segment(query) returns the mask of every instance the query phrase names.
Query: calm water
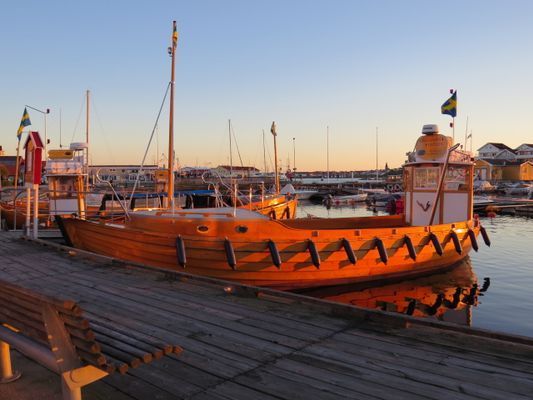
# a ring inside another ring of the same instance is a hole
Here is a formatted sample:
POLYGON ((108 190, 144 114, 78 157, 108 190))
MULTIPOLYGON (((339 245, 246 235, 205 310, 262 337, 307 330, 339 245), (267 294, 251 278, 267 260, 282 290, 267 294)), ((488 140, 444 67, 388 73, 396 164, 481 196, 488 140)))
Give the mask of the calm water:
MULTIPOLYGON (((339 287, 312 291, 306 294, 365 307, 372 307, 401 312, 412 312, 413 315, 453 322, 533 337, 533 220, 522 217, 499 216, 493 219, 482 218, 481 222, 486 228, 492 242, 491 248, 486 247, 480 238, 480 248, 478 253, 471 251, 469 260, 449 272, 383 286, 366 287, 361 286, 339 287), (479 290, 471 289, 477 283, 479 290)), ((300 217, 310 214, 319 217, 344 217, 377 215, 363 205, 332 208, 328 211, 323 205, 315 205, 301 202, 298 212, 300 217)))

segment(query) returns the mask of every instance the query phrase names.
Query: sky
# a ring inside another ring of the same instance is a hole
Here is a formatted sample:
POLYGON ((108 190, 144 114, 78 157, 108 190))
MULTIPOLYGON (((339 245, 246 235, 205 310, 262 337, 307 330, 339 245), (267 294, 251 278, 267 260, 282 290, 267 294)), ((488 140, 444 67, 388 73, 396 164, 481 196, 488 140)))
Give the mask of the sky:
MULTIPOLYGON (((179 40, 177 50, 175 90, 175 152, 181 166, 213 166, 229 163, 228 119, 232 126, 243 164, 263 168, 263 129, 267 146, 267 165, 271 165, 273 154, 271 123, 277 121, 279 158, 284 168, 294 165, 294 149, 297 170, 326 170, 328 130, 330 170, 356 170, 376 168, 376 130, 378 141, 378 165, 400 166, 408 151, 412 150, 424 124, 437 123, 442 133, 452 135, 449 116, 440 114, 440 106, 456 88, 458 96, 458 113, 455 123, 455 139, 463 143, 467 126, 475 149, 489 141, 503 142, 512 147, 533 142, 533 128, 530 120, 533 89, 533 23, 533 2, 480 0, 435 2, 425 0, 239 1, 235 0, 159 1, 3 1, 0 17, 0 142, 7 154, 15 154, 17 144, 16 133, 25 104, 41 110, 48 108, 47 135, 51 142, 49 149, 75 141, 85 141, 85 91, 90 90, 90 132, 91 162, 95 164, 140 164, 170 77, 170 59, 168 55, 173 20, 178 21, 179 40)), ((164 106, 146 162, 165 161, 168 150, 168 104, 164 106)), ((44 115, 29 109, 33 129, 44 135, 44 115)), ((241 164, 234 146, 233 163, 241 164)))

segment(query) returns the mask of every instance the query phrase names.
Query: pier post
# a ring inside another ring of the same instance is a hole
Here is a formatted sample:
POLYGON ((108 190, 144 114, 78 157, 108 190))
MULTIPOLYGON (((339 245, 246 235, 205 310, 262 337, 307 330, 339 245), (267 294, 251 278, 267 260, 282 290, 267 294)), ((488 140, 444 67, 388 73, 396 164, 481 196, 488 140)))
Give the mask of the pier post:
POLYGON ((31 213, 31 202, 30 204, 31 196, 31 189, 28 185, 26 188, 26 221, 25 228, 26 236, 29 237, 30 235, 31 213))
POLYGON ((33 239, 37 239, 38 238, 39 210, 39 184, 34 183, 33 187, 34 189, 34 193, 33 214, 33 231, 32 235, 33 239))

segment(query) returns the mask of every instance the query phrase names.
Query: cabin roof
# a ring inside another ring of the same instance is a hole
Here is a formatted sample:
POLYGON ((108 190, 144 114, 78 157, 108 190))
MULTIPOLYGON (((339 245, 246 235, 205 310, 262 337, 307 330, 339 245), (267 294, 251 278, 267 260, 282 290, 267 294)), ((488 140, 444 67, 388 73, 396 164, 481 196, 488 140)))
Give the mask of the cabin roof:
POLYGON ((27 145, 30 140, 34 142, 35 146, 38 148, 44 149, 44 145, 38 132, 36 131, 30 131, 28 134, 27 138, 23 147, 26 148, 27 145))
POLYGON ((488 142, 479 148, 478 151, 482 149, 484 147, 488 145, 491 145, 501 150, 508 150, 514 153, 515 150, 514 150, 508 146, 503 143, 493 142, 488 142))

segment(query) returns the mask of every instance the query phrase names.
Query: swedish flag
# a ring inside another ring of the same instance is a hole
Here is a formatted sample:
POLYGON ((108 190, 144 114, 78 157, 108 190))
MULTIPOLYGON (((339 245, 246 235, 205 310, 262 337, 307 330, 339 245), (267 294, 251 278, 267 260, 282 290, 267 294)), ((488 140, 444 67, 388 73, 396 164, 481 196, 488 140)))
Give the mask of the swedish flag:
POLYGON ((457 111, 457 91, 454 91, 452 95, 441 107, 441 113, 450 115, 454 118, 456 117, 457 111))
POLYGON ((19 128, 18 127, 17 136, 18 140, 20 141, 23 129, 24 129, 24 127, 31 125, 31 121, 30 120, 29 115, 26 108, 25 107, 24 111, 19 128))

